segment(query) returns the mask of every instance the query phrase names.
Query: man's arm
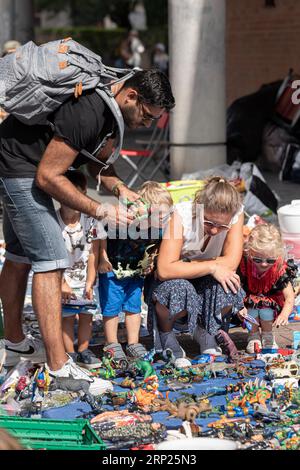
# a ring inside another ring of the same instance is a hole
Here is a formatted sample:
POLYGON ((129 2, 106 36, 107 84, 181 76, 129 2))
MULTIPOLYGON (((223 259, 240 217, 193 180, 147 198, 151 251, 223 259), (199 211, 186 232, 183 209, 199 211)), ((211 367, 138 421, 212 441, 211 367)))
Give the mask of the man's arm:
MULTIPOLYGON (((108 168, 101 171, 101 181, 105 188, 109 191, 113 193, 117 198, 126 199, 130 201, 136 201, 139 197, 134 191, 130 190, 122 180, 117 174, 113 165, 110 165, 108 168)), ((110 139, 107 143, 105 147, 100 151, 97 157, 101 162, 105 163, 113 151, 114 143, 114 139, 110 139)), ((88 163, 88 168, 89 174, 97 180, 99 172, 102 167, 95 162, 92 161, 88 163)))
POLYGON ((59 202, 71 208, 84 213, 97 219, 105 219, 107 223, 120 224, 127 224, 132 221, 133 216, 125 211, 121 212, 118 207, 110 204, 102 204, 84 195, 64 176, 65 173, 74 161, 79 151, 77 151, 67 144, 60 138, 54 137, 48 145, 37 170, 36 179, 36 183, 38 187, 47 193, 59 202))
POLYGON ((47 193, 59 202, 66 205, 71 208, 77 210, 93 217, 95 217, 100 204, 81 193, 64 175, 65 173, 72 164, 78 155, 78 151, 74 149, 58 137, 53 137, 47 147, 39 165, 36 176, 36 183, 38 187, 47 193))

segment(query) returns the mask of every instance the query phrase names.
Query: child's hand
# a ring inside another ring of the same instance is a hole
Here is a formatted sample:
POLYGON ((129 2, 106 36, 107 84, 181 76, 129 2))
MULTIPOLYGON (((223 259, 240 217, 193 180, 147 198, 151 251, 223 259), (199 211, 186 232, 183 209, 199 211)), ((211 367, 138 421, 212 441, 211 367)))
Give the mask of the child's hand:
POLYGON ((109 260, 102 259, 101 261, 100 259, 98 270, 100 273, 104 273, 111 272, 113 268, 112 265, 109 260))
POLYGON ((86 284, 85 291, 85 298, 91 301, 93 300, 93 286, 87 285, 86 284))
POLYGON ((276 319, 273 324, 274 327, 284 326, 288 324, 289 313, 281 313, 276 319))
POLYGON ((64 281, 62 285, 62 302, 64 303, 68 303, 68 301, 72 299, 76 299, 76 295, 75 294, 72 290, 68 283, 64 281))

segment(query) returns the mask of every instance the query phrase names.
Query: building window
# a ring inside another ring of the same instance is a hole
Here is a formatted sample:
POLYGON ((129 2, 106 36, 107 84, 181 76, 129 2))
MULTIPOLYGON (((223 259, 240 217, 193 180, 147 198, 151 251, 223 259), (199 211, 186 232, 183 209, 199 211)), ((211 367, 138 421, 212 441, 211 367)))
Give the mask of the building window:
POLYGON ((265 7, 276 7, 276 5, 275 0, 265 0, 265 7))

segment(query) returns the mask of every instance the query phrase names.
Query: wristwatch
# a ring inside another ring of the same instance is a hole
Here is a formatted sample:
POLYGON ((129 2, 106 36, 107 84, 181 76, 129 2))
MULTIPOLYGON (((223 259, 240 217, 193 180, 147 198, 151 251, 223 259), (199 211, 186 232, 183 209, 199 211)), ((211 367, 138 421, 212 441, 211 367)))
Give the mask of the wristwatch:
POLYGON ((120 194, 119 187, 123 185, 123 186, 127 186, 126 185, 123 181, 120 181, 116 183, 112 188, 112 193, 117 197, 119 197, 120 194))

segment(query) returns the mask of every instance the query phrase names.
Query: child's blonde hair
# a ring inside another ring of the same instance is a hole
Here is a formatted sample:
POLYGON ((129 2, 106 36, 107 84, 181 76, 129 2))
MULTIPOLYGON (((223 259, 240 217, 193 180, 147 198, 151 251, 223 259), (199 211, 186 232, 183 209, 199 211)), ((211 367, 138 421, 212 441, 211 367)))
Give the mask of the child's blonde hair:
POLYGON ((196 192, 194 200, 194 209, 197 204, 203 204, 206 211, 213 213, 222 213, 235 215, 241 207, 241 200, 240 195, 236 189, 225 177, 215 176, 206 180, 204 189, 202 189, 196 192))
POLYGON ((153 181, 146 181, 142 185, 137 192, 148 204, 155 205, 160 205, 165 204, 171 207, 174 203, 170 194, 162 185, 157 182, 153 181))
POLYGON ((283 243, 279 229, 275 225, 267 223, 269 224, 265 224, 257 225, 250 233, 246 247, 248 251, 251 250, 262 253, 266 251, 272 251, 274 258, 284 258, 285 252, 283 243))

